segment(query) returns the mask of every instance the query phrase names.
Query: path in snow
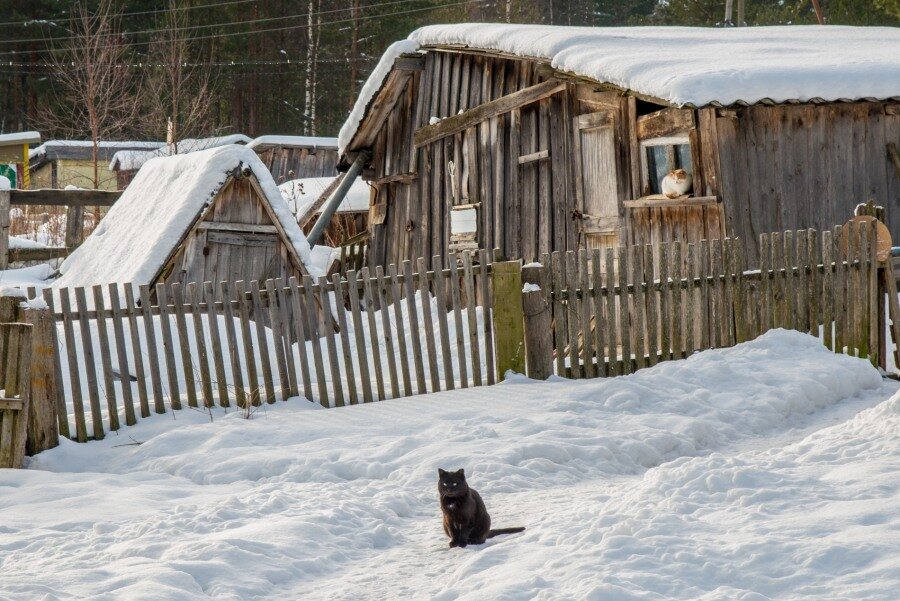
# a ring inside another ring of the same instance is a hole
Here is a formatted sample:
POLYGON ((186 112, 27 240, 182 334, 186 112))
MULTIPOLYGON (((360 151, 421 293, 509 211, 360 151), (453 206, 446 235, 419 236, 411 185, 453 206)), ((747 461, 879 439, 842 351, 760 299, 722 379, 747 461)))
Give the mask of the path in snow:
POLYGON ((900 398, 897 383, 883 382, 865 361, 832 354, 808 336, 778 330, 737 348, 706 352, 617 379, 535 384, 522 378, 497 386, 332 410, 312 410, 301 400, 277 405, 252 421, 188 411, 157 417, 94 444, 67 443, 34 459, 31 471, 0 471, 0 598, 200 599, 401 598, 765 599, 836 598, 890 599, 900 585, 900 442, 900 398), (464 467, 485 498, 497 526, 526 524, 526 533, 499 538, 482 547, 447 551, 434 490, 437 467, 464 467), (125 447, 129 436, 144 444, 125 447))

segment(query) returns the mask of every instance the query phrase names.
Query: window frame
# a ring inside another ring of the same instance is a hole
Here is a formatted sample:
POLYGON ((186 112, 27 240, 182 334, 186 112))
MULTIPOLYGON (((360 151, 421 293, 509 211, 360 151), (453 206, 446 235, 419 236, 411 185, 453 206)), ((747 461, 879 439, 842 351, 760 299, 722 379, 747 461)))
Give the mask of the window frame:
MULTIPOLYGON (((690 136, 688 132, 639 140, 641 171, 641 194, 637 199, 650 199, 662 197, 662 193, 649 193, 645 194, 644 192, 650 189, 650 181, 649 164, 647 156, 647 150, 652 147, 663 146, 673 146, 686 145, 690 148, 691 166, 691 173, 693 178, 694 168, 694 150, 691 144, 690 136)), ((692 197, 696 196, 693 182, 691 189, 687 196, 692 197)))

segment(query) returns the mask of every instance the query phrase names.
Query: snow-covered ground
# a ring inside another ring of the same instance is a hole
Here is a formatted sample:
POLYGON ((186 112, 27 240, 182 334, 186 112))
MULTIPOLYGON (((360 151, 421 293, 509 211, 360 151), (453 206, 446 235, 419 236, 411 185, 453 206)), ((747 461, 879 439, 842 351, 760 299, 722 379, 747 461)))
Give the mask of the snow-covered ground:
POLYGON ((97 443, 66 443, 31 460, 30 470, 0 471, 0 599, 421 599, 896 599, 900 573, 900 384, 882 380, 868 362, 829 352, 810 336, 777 330, 737 348, 709 351, 613 380, 532 382, 517 375, 500 385, 328 410, 297 399, 266 407, 247 421, 236 412, 207 414, 189 410, 154 417, 97 443), (486 546, 449 550, 441 528, 435 488, 437 468, 465 467, 471 483, 484 496, 496 527, 525 525, 526 533, 492 539, 486 546))

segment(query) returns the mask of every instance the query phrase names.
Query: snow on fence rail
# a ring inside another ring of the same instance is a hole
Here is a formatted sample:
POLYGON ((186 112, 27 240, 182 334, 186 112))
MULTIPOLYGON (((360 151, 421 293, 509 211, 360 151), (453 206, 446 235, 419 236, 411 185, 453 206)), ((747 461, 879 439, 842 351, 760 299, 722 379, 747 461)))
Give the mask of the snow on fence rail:
POLYGON ((428 272, 425 259, 419 259, 417 273, 407 260, 400 269, 348 271, 346 279, 339 277, 282 281, 189 284, 184 290, 179 284, 133 287, 128 284, 44 291, 57 323, 59 373, 64 374, 66 405, 74 420, 74 439, 103 438, 105 428, 116 430, 151 414, 184 407, 251 406, 300 395, 326 406, 338 406, 463 387, 492 384, 496 381, 492 323, 490 313, 492 286, 488 252, 449 257, 447 268, 428 272))
POLYGON ((862 226, 852 221, 831 231, 804 230, 760 235, 758 270, 745 270, 745 254, 740 239, 711 240, 684 246, 677 242, 613 249, 560 253, 543 256, 542 266, 526 266, 522 275, 526 283, 536 284, 541 290, 525 292, 525 333, 530 374, 545 377, 551 373, 573 378, 610 376, 629 373, 663 360, 683 358, 698 350, 729 346, 749 340, 772 328, 791 328, 818 336, 829 349, 879 361, 879 355, 886 352, 883 285, 888 286, 892 321, 900 321, 892 275, 880 279, 874 220, 862 226))

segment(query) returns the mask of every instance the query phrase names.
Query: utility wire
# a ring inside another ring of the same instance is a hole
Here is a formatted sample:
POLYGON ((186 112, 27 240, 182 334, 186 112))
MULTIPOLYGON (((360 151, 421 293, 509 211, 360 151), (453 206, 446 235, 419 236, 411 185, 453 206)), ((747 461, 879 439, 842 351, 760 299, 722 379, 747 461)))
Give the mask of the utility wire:
MULTIPOLYGON (((215 8, 239 4, 246 4, 252 2, 256 2, 259 0, 229 0, 229 1, 192 6, 181 6, 172 8, 158 9, 143 11, 124 13, 116 16, 124 18, 152 14, 156 14, 174 11, 186 11, 196 9, 211 8, 215 8)), ((63 17, 59 18, 53 18, 41 19, 37 18, 17 21, 0 22, 0 26, 31 25, 44 24, 48 22, 58 23, 75 21, 78 18, 70 17, 63 17)))
MULTIPOLYGON (((426 12, 463 5, 483 4, 492 0, 462 0, 456 2, 395 12, 376 15, 361 16, 357 18, 352 18, 321 22, 311 25, 315 27, 351 23, 357 21, 374 20, 416 13, 426 12)), ((311 26, 307 24, 302 24, 273 28, 198 36, 184 39, 185 43, 209 39, 218 39, 256 34, 303 29, 311 26)), ((56 52, 65 51, 65 49, 43 48, 45 49, 18 51, 1 51, 0 55, 20 55, 32 52, 56 52)), ((123 47, 141 46, 146 43, 131 42, 122 44, 123 47)), ((401 2, 417 1, 419 0, 396 0, 394 4, 401 2)))

